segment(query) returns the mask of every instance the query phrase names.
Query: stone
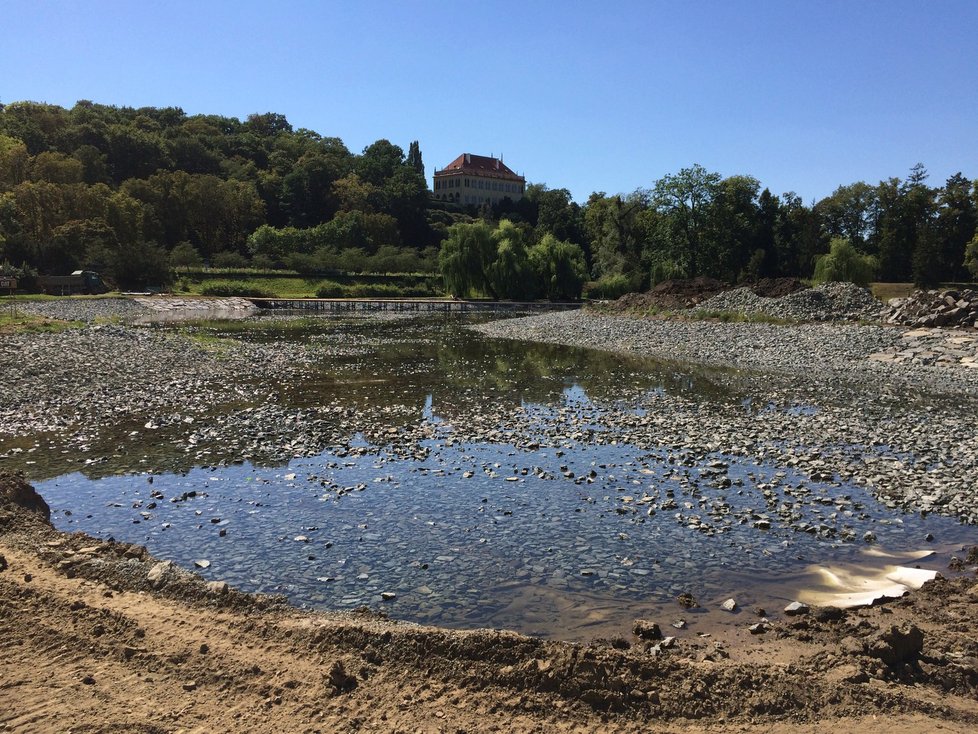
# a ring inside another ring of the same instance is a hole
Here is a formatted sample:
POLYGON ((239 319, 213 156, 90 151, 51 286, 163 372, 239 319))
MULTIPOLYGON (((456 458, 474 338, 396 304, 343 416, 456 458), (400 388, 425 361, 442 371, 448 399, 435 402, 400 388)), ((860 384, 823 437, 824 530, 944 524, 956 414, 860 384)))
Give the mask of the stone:
POLYGON ((724 610, 730 612, 736 611, 737 607, 737 602, 733 598, 729 598, 721 603, 720 607, 724 610))
POLYGON ((644 620, 635 620, 633 627, 633 633, 641 639, 648 640, 660 640, 663 636, 660 628, 658 624, 644 620))
POLYGON ((215 595, 223 595, 229 592, 229 585, 223 581, 211 581, 206 584, 207 593, 215 595))
POLYGON ((810 608, 805 604, 798 601, 793 601, 784 608, 784 613, 789 616, 794 616, 807 614, 810 608))
POLYGON ((754 635, 762 634, 767 632, 769 628, 769 624, 763 620, 749 626, 748 629, 751 634, 754 635))
POLYGON ((195 566, 201 569, 208 569, 211 565, 211 561, 204 559, 200 559, 193 562, 195 566))
POLYGON ((147 580, 156 587, 160 586, 164 583, 166 574, 175 565, 170 561, 162 561, 153 565, 147 574, 147 580))
POLYGON ((382 600, 386 601, 390 601, 395 600, 397 596, 395 592, 382 592, 381 595, 382 600))
POLYGON ((9 567, 6 558, 1 553, 0 555, 0 572, 4 571, 9 567))

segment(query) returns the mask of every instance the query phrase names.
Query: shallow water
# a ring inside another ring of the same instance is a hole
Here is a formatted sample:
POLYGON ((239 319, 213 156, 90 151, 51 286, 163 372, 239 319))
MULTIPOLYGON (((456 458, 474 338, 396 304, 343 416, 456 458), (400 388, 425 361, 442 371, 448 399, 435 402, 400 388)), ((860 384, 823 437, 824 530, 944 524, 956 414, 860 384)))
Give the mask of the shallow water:
POLYGON ((211 562, 200 574, 251 591, 282 593, 297 604, 326 609, 381 608, 396 618, 455 627, 503 627, 538 635, 573 638, 626 634, 635 617, 686 616, 693 631, 723 612, 681 611, 673 600, 681 592, 691 592, 708 611, 732 595, 740 605, 778 609, 813 582, 812 564, 884 564, 865 555, 867 531, 876 536, 872 546, 898 552, 927 547, 936 553, 919 564, 943 569, 951 552, 976 539, 974 530, 945 517, 901 514, 880 504, 858 486, 813 482, 786 467, 756 465, 743 458, 715 455, 696 462, 623 444, 597 446, 566 440, 564 448, 522 448, 499 442, 456 443, 446 416, 487 403, 521 408, 546 427, 575 411, 582 425, 602 425, 603 407, 656 391, 680 393, 702 400, 740 400, 706 372, 575 349, 489 340, 462 329, 458 321, 264 323, 261 327, 216 323, 201 328, 209 335, 333 346, 332 352, 306 378, 283 389, 283 402, 301 406, 340 396, 352 406, 406 404, 437 430, 425 458, 396 458, 378 447, 355 446, 351 451, 295 460, 283 467, 240 465, 156 474, 95 477, 74 473, 37 484, 58 527, 145 545, 156 555, 192 569, 197 559, 211 562))

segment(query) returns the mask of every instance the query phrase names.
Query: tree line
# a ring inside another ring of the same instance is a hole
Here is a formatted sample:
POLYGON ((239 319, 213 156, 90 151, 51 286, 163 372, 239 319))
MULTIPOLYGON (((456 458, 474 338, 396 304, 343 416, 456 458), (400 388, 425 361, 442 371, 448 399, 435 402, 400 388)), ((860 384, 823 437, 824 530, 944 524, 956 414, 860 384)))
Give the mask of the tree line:
POLYGON ((725 177, 694 164, 629 194, 594 193, 581 205, 565 190, 532 183, 521 200, 473 209, 432 200, 429 194, 421 152, 416 140, 405 150, 382 139, 353 154, 340 139, 293 127, 280 113, 254 114, 244 120, 216 115, 188 115, 178 108, 127 108, 80 101, 70 109, 28 101, 0 106, 0 262, 4 268, 58 274, 77 269, 97 269, 123 286, 164 282, 172 266, 207 264, 228 267, 286 268, 304 273, 330 271, 440 271, 450 293, 502 297, 612 296, 647 287, 668 278, 706 275, 733 282, 768 277, 846 277, 932 284, 978 277, 978 184, 959 173, 933 187, 922 164, 914 167, 904 179, 842 185, 824 199, 807 205, 793 192, 775 195, 748 174, 725 177))

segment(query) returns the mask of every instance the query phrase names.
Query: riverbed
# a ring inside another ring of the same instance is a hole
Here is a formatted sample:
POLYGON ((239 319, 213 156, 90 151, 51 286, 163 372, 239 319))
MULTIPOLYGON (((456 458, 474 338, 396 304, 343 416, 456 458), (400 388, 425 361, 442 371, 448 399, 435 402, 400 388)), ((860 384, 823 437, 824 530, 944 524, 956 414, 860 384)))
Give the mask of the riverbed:
MULTIPOLYGON (((372 607, 399 619, 459 627, 503 627, 541 636, 576 639, 623 634, 641 616, 675 622, 677 634, 695 634, 721 623, 744 623, 737 610, 779 609, 817 584, 817 569, 827 565, 876 570, 899 562, 944 571, 951 557, 977 538, 967 508, 974 509, 973 395, 962 389, 950 400, 951 374, 908 396, 900 387, 916 374, 900 373, 890 386, 878 379, 880 367, 851 369, 858 379, 842 380, 844 358, 860 366, 868 353, 886 347, 887 333, 837 331, 829 364, 808 380, 801 370, 705 364, 649 355, 625 321, 611 322, 624 332, 593 331, 593 349, 533 332, 530 327, 555 323, 568 341, 581 335, 550 315, 528 322, 493 321, 473 332, 470 321, 456 318, 269 318, 143 326, 104 323, 57 335, 33 335, 7 340, 0 356, 11 379, 0 413, 0 468, 20 469, 36 480, 58 527, 146 545, 154 554, 247 591, 280 592, 296 604, 327 609, 372 607), (680 593, 692 595, 697 607, 684 611, 675 604, 680 593), (732 614, 719 606, 731 597, 739 603, 732 614)), ((807 333, 766 325, 784 343, 814 344, 807 333)), ((725 332, 760 352, 768 331, 725 332)), ((723 333, 705 330, 689 344, 714 343, 723 333)))

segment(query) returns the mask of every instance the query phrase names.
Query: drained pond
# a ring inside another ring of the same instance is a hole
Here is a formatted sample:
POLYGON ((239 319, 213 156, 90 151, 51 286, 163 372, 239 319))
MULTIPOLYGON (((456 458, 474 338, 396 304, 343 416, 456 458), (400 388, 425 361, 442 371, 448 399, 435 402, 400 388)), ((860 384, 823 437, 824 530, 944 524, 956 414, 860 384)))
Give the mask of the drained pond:
POLYGON ((120 426, 95 453, 68 470, 63 451, 45 455, 42 442, 24 467, 36 477, 58 528, 144 545, 156 556, 247 591, 282 594, 297 605, 336 611, 370 607, 397 619, 455 627, 499 627, 541 636, 577 639, 626 634, 637 617, 678 623, 695 632, 725 620, 745 624, 757 606, 776 613, 795 598, 871 589, 870 576, 884 576, 898 566, 946 571, 950 556, 977 539, 974 527, 942 514, 913 512, 822 465, 822 452, 859 452, 868 461, 913 461, 884 445, 813 447, 789 434, 761 450, 718 426, 715 445, 699 437, 692 448, 664 411, 681 404, 687 421, 714 422, 719 409, 749 422, 817 419, 819 404, 748 389, 732 374, 588 350, 488 338, 469 329, 466 318, 291 320, 271 318, 152 326, 179 333, 220 353, 223 344, 242 341, 305 356, 302 371, 277 385, 275 414, 244 396, 234 406, 213 405, 213 420, 233 408, 243 437, 289 429, 272 453, 208 443, 203 421, 120 426), (293 440, 309 411, 325 405, 353 434, 311 455, 293 440), (843 590, 826 585, 824 568, 855 573, 855 585, 843 590), (698 607, 685 610, 675 602, 680 594, 692 595, 698 607), (669 440, 650 441, 650 426, 669 431, 669 440), (738 601, 734 614, 719 609, 728 597, 738 601), (795 450, 804 460, 782 460, 795 450))

